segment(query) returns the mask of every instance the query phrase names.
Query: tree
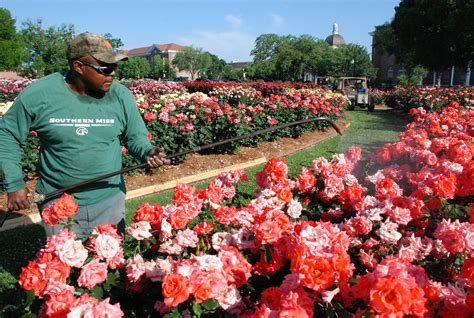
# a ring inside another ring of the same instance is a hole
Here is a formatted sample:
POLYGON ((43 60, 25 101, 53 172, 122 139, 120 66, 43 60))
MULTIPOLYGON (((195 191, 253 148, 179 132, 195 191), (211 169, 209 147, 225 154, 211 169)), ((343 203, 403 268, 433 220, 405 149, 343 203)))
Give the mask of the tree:
POLYGON ((219 58, 219 57, 208 52, 204 52, 205 55, 208 55, 210 62, 204 72, 207 78, 214 80, 221 80, 225 79, 234 80, 240 77, 234 70, 231 66, 227 64, 224 60, 219 58))
POLYGON ((149 63, 145 58, 137 57, 132 57, 127 60, 120 63, 117 72, 117 78, 131 78, 138 79, 150 76, 151 68, 149 63))
POLYGON ((419 85, 422 80, 425 76, 427 76, 428 72, 427 70, 420 66, 419 66, 412 68, 409 73, 405 75, 401 75, 397 77, 398 85, 405 86, 414 86, 419 85))
POLYGON ((349 44, 337 49, 333 49, 324 41, 320 40, 308 35, 304 35, 297 37, 289 35, 287 36, 280 36, 273 34, 264 34, 257 38, 255 47, 251 53, 254 57, 253 65, 248 70, 248 74, 254 78, 267 80, 296 81, 304 79, 306 75, 319 76, 331 76, 335 77, 346 76, 366 76, 372 79, 375 75, 375 70, 371 63, 369 55, 363 47, 353 44, 349 44))
POLYGON ((211 62, 209 55, 204 53, 201 49, 194 48, 192 47, 187 47, 182 51, 178 52, 174 58, 172 64, 176 66, 180 70, 184 70, 189 72, 193 81, 196 77, 201 75, 203 70, 205 71, 209 66, 211 62))
POLYGON ((347 44, 335 50, 337 54, 334 56, 337 58, 333 61, 332 76, 336 77, 347 76, 366 77, 372 80, 376 75, 376 71, 372 64, 367 50, 363 47, 357 44, 347 44))
POLYGON ((22 60, 26 58, 26 53, 23 48, 23 44, 16 30, 15 21, 8 10, 0 7, 0 70, 17 70, 21 64, 22 60))
POLYGON ((117 49, 123 46, 124 45, 121 39, 119 38, 114 38, 111 33, 106 33, 102 36, 104 36, 104 38, 108 40, 111 45, 114 49, 117 49))
POLYGON ((172 79, 176 77, 176 70, 170 63, 169 59, 164 59, 164 78, 172 79))
POLYGON ((258 36, 255 42, 255 46, 250 55, 254 56, 253 61, 253 75, 255 79, 271 80, 274 75, 276 68, 275 62, 276 62, 273 58, 278 48, 285 40, 285 38, 274 34, 263 34, 258 36))
MULTIPOLYGON (((439 75, 447 68, 454 65, 459 66, 466 66, 469 60, 472 60, 474 49, 474 1, 458 0, 402 0, 395 10, 395 15, 391 25, 399 50, 396 54, 401 61, 406 62, 408 57, 402 52, 407 52, 414 63, 436 71, 439 75)), ((438 83, 442 80, 439 76, 438 83)))
POLYGON ((397 44, 396 40, 392 26, 389 22, 387 22, 381 25, 375 26, 375 30, 373 33, 373 41, 376 45, 377 49, 380 53, 393 54, 397 51, 397 44))
POLYGON ((20 32, 22 38, 25 44, 28 55, 22 72, 32 76, 39 77, 58 71, 67 69, 68 65, 66 54, 67 44, 74 32, 73 26, 63 24, 59 27, 50 27, 43 30, 42 20, 39 19, 35 21, 28 20, 22 23, 22 28, 20 32))
POLYGON ((373 35, 373 40, 378 52, 390 55, 395 55, 397 58, 397 63, 403 66, 408 73, 397 77, 398 85, 407 86, 414 85, 418 85, 428 73, 427 69, 415 63, 412 50, 400 49, 391 24, 387 22, 382 25, 376 26, 373 35))
POLYGON ((151 66, 150 75, 151 77, 157 79, 166 77, 165 76, 164 71, 165 73, 165 68, 164 61, 160 55, 155 55, 153 58, 153 62, 151 66))

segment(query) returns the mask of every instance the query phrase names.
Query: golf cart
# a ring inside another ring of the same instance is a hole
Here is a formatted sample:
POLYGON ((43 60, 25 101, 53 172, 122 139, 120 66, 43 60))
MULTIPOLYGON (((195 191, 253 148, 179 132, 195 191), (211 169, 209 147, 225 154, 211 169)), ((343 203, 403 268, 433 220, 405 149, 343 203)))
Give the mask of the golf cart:
POLYGON ((354 110, 356 105, 362 108, 368 107, 368 111, 374 111, 374 105, 369 95, 369 91, 367 83, 367 79, 363 77, 342 77, 337 79, 336 87, 337 91, 341 92, 345 96, 350 100, 349 110, 354 110))

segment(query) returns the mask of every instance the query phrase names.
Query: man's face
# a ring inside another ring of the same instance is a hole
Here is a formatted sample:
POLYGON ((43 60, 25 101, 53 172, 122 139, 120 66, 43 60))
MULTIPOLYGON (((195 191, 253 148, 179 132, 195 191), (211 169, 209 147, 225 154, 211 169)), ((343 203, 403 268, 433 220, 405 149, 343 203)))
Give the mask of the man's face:
POLYGON ((74 62, 74 68, 82 77, 87 89, 95 92, 104 93, 110 90, 115 75, 115 71, 118 64, 108 64, 100 61, 96 59, 91 56, 84 56, 74 62))

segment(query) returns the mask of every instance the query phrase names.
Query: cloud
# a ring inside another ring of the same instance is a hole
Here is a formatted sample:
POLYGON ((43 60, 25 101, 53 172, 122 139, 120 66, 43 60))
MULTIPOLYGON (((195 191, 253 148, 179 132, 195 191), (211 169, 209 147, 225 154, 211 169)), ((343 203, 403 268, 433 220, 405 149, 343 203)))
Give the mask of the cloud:
POLYGON ((241 26, 243 21, 242 19, 230 14, 226 16, 225 19, 231 26, 233 29, 237 29, 241 26))
POLYGON ((228 62, 233 61, 251 61, 250 52, 254 47, 255 37, 245 32, 237 31, 220 32, 216 31, 207 31, 197 30, 188 38, 180 38, 178 43, 185 45, 191 45, 196 48, 200 48, 211 53, 228 62))
POLYGON ((275 14, 271 14, 272 20, 272 27, 275 28, 279 28, 284 22, 284 18, 282 16, 275 14))

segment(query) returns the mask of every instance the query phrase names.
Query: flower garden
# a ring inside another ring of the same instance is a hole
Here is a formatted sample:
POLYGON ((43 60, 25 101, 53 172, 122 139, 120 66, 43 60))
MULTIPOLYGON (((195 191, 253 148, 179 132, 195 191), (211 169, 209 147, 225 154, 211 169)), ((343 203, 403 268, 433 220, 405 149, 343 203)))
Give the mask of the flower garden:
POLYGON ((370 92, 378 103, 384 103, 393 108, 398 108, 408 110, 412 108, 416 108, 421 107, 429 111, 437 111, 443 108, 451 102, 456 102, 463 106, 474 106, 474 91, 470 88, 466 87, 446 88, 439 88, 434 86, 410 87, 397 86, 395 89, 388 91, 383 91, 375 89, 370 92))
MULTIPOLYGON (((248 176, 241 170, 224 172, 201 189, 182 183, 175 188, 172 200, 166 205, 142 203, 136 211, 123 239, 111 224, 97 227, 91 237, 82 242, 67 228, 51 238, 22 271, 18 284, 29 294, 30 310, 47 317, 141 317, 154 316, 177 317, 336 317, 472 317, 474 313, 474 209, 473 159, 474 115, 472 93, 452 90, 452 101, 439 107, 408 107, 413 120, 395 142, 386 144, 362 161, 360 148, 354 146, 329 158, 316 158, 294 178, 288 177, 288 166, 283 158, 271 158, 255 176, 248 176), (237 185, 255 177, 258 186, 250 196, 237 190, 237 185)), ((342 97, 314 87, 284 87, 280 84, 260 83, 253 85, 216 85, 203 94, 189 82, 184 86, 159 83, 134 83, 131 87, 153 140, 163 142, 167 152, 176 152, 202 143, 206 143, 274 125, 314 116, 338 117, 346 103, 342 97)), ((64 222, 78 209, 72 196, 64 195, 45 212, 49 223, 64 222)), ((280 133, 292 136, 303 133, 303 127, 280 133)), ((278 138, 279 133, 264 138, 278 138)))
MULTIPOLYGON (((149 132, 148 136, 153 143, 163 148, 168 155, 191 149, 196 146, 203 145, 249 133, 273 126, 280 125, 304 119, 309 119, 323 116, 332 119, 338 118, 348 102, 342 95, 308 84, 254 83, 245 84, 235 83, 209 83, 189 82, 184 84, 164 83, 154 81, 129 82, 130 89, 135 96, 138 106, 149 132)), ((319 122, 278 130, 273 133, 239 141, 215 151, 230 152, 235 151, 241 146, 255 146, 258 142, 274 140, 286 136, 296 137, 310 130, 322 129, 329 124, 319 122)), ((35 172, 39 145, 34 130, 26 141, 25 154, 22 159, 23 171, 35 172)), ((0 83, 0 97, 5 101, 1 109, 7 110, 15 96, 30 82, 5 82, 0 83)), ((123 151, 124 155, 123 166, 129 166, 137 163, 124 146, 123 151)))

